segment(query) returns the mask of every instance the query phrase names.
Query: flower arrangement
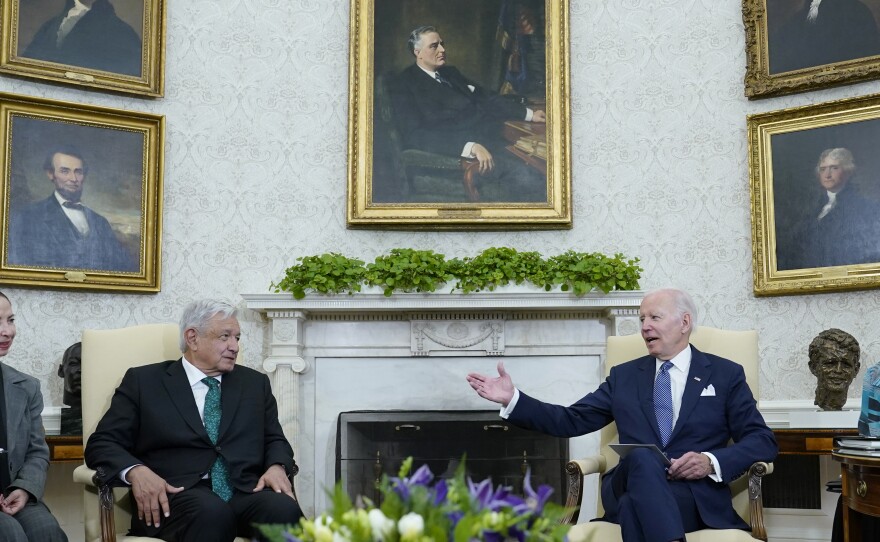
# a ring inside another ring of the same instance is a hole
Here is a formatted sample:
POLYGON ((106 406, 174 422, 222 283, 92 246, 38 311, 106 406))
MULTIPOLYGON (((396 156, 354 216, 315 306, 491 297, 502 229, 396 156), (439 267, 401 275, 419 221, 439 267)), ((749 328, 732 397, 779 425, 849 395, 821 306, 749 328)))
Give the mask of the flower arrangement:
POLYGON ((497 542, 556 542, 564 540, 570 526, 560 523, 566 511, 562 506, 546 502, 553 490, 548 486, 540 486, 536 492, 531 487, 529 473, 525 477, 523 497, 514 495, 508 487, 494 487, 489 479, 476 483, 465 477, 463 460, 452 479, 434 481, 434 476, 425 464, 408 477, 412 464, 412 458, 407 458, 401 467, 398 477, 383 477, 379 487, 383 502, 379 506, 363 496, 353 503, 339 483, 332 494, 332 509, 311 520, 302 519, 298 525, 261 525, 261 533, 272 542, 497 542))

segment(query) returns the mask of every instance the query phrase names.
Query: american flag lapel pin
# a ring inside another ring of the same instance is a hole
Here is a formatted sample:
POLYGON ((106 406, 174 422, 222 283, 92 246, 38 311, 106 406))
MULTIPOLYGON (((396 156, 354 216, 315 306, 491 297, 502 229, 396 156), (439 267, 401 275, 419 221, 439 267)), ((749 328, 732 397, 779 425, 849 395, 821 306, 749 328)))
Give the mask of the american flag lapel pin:
POLYGON ((700 378, 695 376, 694 379, 695 381, 700 382, 701 380, 700 378))

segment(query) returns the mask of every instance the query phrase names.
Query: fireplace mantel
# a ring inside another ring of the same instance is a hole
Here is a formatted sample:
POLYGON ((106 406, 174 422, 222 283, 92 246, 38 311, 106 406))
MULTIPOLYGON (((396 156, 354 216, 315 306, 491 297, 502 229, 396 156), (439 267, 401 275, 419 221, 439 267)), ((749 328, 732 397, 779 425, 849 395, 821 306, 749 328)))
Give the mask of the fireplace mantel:
MULTIPOLYGON (((263 369, 271 375, 283 429, 293 445, 300 471, 296 488, 307 515, 313 515, 326 507, 325 488, 333 486, 332 452, 338 412, 368 408, 397 409, 489 409, 491 404, 468 392, 463 376, 469 370, 493 370, 495 362, 478 361, 486 357, 502 356, 530 388, 560 401, 579 397, 599 384, 607 336, 637 333, 641 291, 598 293, 579 297, 567 292, 508 287, 494 292, 469 293, 396 294, 386 297, 379 291, 343 295, 309 295, 299 301, 289 294, 242 294, 248 308, 264 316, 269 324, 263 347, 263 369)), ((589 439, 573 444, 572 454, 581 454, 596 445, 589 439)))

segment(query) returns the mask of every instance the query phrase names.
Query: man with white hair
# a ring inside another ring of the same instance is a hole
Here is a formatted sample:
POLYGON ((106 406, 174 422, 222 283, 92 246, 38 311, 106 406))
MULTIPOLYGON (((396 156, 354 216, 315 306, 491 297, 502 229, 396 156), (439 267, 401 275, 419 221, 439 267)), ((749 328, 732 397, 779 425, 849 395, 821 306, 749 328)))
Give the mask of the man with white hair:
POLYGON ((601 483, 602 502, 607 514, 601 519, 619 524, 624 542, 657 542, 684 541, 685 533, 702 529, 749 529, 745 522, 734 512, 727 483, 743 474, 754 461, 772 461, 779 450, 773 434, 765 423, 739 364, 698 350, 688 342, 696 321, 696 308, 688 293, 675 289, 661 289, 647 293, 640 306, 641 333, 650 354, 614 367, 599 388, 568 407, 541 402, 515 388, 501 361, 498 365, 498 378, 472 373, 466 379, 480 396, 503 405, 501 415, 517 425, 559 437, 573 437, 590 433, 616 421, 620 443, 655 444, 672 462, 667 466, 647 448, 638 448, 621 459, 619 465, 605 474, 601 483))
POLYGON ((256 537, 252 524, 294 524, 303 514, 293 494, 289 475, 295 471, 292 449, 280 427, 276 404, 267 375, 235 363, 239 348, 240 330, 233 306, 223 302, 204 300, 188 304, 180 321, 182 358, 129 369, 115 393, 108 410, 89 439, 85 451, 85 461, 105 481, 131 485, 137 513, 132 516, 131 534, 173 541, 193 541, 232 542, 235 536, 256 537))
POLYGON ((857 169, 852 153, 845 147, 825 149, 820 155, 815 171, 820 191, 814 204, 806 209, 806 214, 794 229, 791 239, 778 244, 778 270, 860 264, 880 261, 880 205, 864 197, 853 182, 857 169))

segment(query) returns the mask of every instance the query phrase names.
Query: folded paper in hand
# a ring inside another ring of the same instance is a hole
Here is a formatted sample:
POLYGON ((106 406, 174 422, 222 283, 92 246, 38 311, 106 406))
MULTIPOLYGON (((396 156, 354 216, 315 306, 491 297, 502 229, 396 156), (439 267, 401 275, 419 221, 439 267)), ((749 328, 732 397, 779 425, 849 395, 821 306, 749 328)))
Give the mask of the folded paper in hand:
POLYGON ((609 445, 622 459, 634 450, 640 448, 647 448, 656 454, 660 458, 664 465, 668 466, 672 464, 667 456, 654 444, 623 444, 615 443, 609 445))

